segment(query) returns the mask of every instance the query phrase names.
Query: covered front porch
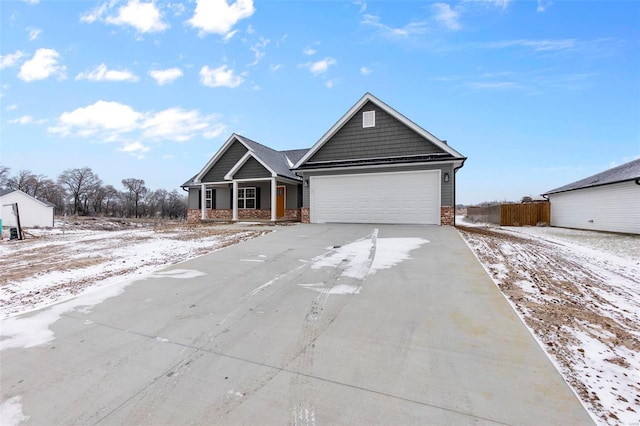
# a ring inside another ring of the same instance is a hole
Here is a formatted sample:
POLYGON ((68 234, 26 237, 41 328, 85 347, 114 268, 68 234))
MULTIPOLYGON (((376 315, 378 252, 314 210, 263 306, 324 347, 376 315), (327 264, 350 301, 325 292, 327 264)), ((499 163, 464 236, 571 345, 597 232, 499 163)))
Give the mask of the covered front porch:
MULTIPOLYGON (((187 221, 191 222, 214 221, 263 221, 267 222, 290 221, 300 221, 300 210, 302 198, 300 182, 290 179, 275 177, 269 178, 237 179, 228 182, 206 182, 200 184, 198 205, 198 209, 189 208, 187 221)), ((190 206, 194 205, 191 201, 190 206)))

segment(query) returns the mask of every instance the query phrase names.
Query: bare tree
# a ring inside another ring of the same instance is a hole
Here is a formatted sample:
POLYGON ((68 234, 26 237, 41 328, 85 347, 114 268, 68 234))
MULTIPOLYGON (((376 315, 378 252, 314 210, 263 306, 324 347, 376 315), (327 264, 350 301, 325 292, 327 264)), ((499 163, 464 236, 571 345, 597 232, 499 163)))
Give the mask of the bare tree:
POLYGON ((187 209, 187 198, 185 195, 181 195, 177 190, 173 190, 172 192, 168 194, 167 203, 167 216, 171 219, 185 218, 187 209))
POLYGON ((40 183, 39 194, 39 198, 42 200, 47 201, 55 205, 58 212, 63 212, 65 207, 65 192, 64 188, 50 179, 43 179, 40 183))
POLYGON ((7 188, 7 182, 9 174, 10 168, 5 166, 1 165, 0 166, 0 189, 4 189, 7 188))
POLYGON ((38 191, 41 185, 41 183, 46 177, 42 175, 35 175, 29 170, 24 169, 19 171, 17 175, 7 179, 7 187, 10 189, 19 190, 28 194, 34 197, 38 197, 38 191))
POLYGON ((58 183, 64 186, 65 188, 73 198, 74 212, 72 213, 77 214, 82 206, 87 204, 87 194, 95 185, 100 183, 100 180, 96 174, 95 175, 89 166, 77 169, 68 169, 58 176, 58 183))
POLYGON ((104 200, 105 206, 104 210, 107 215, 111 214, 112 216, 115 212, 115 205, 117 201, 118 197, 118 190, 111 185, 107 185, 103 187, 105 191, 105 196, 104 200), (111 213, 109 212, 111 208, 111 213))
POLYGON ((138 209, 140 200, 144 197, 148 190, 145 185, 145 181, 141 179, 129 178, 127 179, 123 179, 122 182, 123 186, 129 191, 128 198, 133 204, 133 216, 137 218, 139 215, 138 209))

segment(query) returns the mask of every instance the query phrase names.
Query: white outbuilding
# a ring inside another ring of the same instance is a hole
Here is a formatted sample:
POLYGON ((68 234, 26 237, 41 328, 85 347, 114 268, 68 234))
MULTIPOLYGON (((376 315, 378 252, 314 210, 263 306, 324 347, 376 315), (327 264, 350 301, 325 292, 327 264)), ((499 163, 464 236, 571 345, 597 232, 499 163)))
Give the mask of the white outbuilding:
POLYGON ((549 199, 551 210, 551 226, 581 229, 640 234, 640 158, 630 162, 547 192, 542 195, 549 199))
POLYGON ((4 228, 17 226, 17 217, 15 213, 15 205, 17 205, 19 214, 21 227, 29 228, 34 227, 54 227, 54 205, 46 201, 39 200, 27 194, 20 190, 0 190, 0 205, 2 206, 0 219, 4 228))

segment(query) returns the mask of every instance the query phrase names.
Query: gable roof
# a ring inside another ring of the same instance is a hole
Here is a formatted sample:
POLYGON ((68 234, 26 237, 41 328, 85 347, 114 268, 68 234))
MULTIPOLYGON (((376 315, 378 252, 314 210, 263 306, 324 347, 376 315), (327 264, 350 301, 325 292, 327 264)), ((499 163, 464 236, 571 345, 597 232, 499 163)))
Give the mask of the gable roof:
POLYGON ((0 197, 16 192, 17 192, 38 202, 44 206, 46 207, 50 207, 55 208, 55 204, 52 203, 46 200, 42 200, 32 196, 20 190, 16 189, 2 189, 4 190, 0 190, 0 197))
POLYGON ((542 195, 545 195, 598 186, 640 179, 640 158, 624 164, 607 170, 580 180, 560 187, 549 191, 542 195))
MULTIPOLYGON (((302 179, 290 170, 294 162, 298 160, 307 150, 299 150, 277 151, 241 135, 233 133, 199 173, 194 176, 182 185, 182 187, 192 186, 201 182, 201 180, 206 174, 216 163, 233 143, 238 142, 245 146, 247 154, 235 165, 228 172, 235 172, 246 162, 248 158, 253 157, 267 169, 274 177, 278 176, 296 180, 302 179)), ((228 173, 226 177, 231 178, 228 173)))
POLYGON ((373 95, 368 92, 357 102, 316 142, 293 167, 294 170, 299 168, 307 161, 328 141, 368 102, 373 103, 397 120, 415 132, 419 135, 435 145, 443 151, 457 159, 466 159, 463 155, 452 148, 444 141, 436 137, 373 95))

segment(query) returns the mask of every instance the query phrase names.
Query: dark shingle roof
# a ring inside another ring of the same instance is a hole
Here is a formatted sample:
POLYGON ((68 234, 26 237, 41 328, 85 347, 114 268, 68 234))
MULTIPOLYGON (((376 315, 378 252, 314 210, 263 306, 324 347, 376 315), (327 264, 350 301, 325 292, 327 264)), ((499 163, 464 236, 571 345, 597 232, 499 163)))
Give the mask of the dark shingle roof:
MULTIPOLYGON (((246 146, 265 164, 279 176, 297 180, 302 179, 289 169, 304 156, 308 149, 302 149, 282 151, 278 151, 268 147, 250 139, 234 133, 235 138, 246 146)), ((193 186, 197 174, 180 186, 185 187, 193 186)))
POLYGON ((544 194, 545 195, 574 190, 610 184, 628 181, 638 179, 640 178, 640 158, 624 164, 607 170, 580 180, 549 191, 544 194))
POLYGON ((2 196, 6 195, 15 191, 16 190, 10 189, 0 189, 0 196, 2 196))

